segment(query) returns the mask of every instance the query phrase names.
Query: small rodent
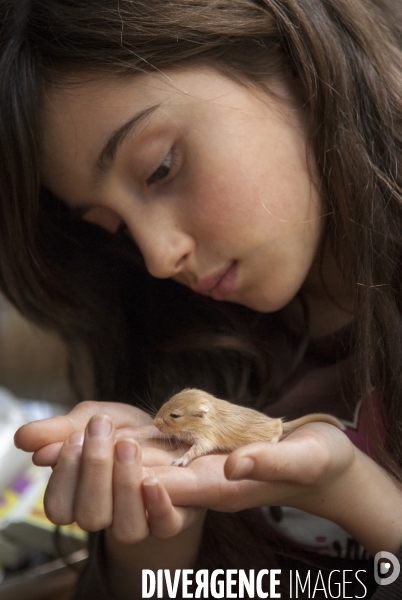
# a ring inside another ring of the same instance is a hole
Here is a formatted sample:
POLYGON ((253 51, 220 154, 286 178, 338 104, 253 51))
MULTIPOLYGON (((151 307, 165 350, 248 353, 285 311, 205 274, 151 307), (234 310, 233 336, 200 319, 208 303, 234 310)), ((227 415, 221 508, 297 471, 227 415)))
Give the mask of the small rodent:
POLYGON ((314 413, 285 423, 279 418, 271 418, 264 414, 252 409, 243 407, 217 398, 199 389, 185 389, 172 397, 159 410, 154 420, 155 426, 162 432, 191 445, 190 449, 180 458, 171 463, 176 466, 187 466, 193 459, 215 451, 231 452, 237 448, 258 441, 264 441, 277 442, 298 427, 311 422, 326 422, 342 430, 346 429, 339 420, 329 414, 314 413))

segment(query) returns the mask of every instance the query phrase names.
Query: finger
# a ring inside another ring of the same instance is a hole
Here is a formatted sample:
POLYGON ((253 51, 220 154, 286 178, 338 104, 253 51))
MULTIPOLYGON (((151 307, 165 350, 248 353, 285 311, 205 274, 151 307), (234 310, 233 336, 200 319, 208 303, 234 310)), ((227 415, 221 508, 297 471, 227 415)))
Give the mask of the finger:
POLYGON ((116 439, 133 439, 138 441, 142 448, 149 447, 156 447, 168 450, 176 446, 175 442, 172 437, 162 433, 153 425, 148 426, 134 427, 125 427, 121 428, 116 431, 116 439))
MULTIPOLYGON (((159 444, 161 449, 170 449, 172 445, 171 438, 167 437, 162 434, 153 426, 145 426, 136 428, 134 427, 119 429, 116 433, 116 439, 133 438, 140 441, 141 445, 145 446, 159 444)), ((63 442, 56 442, 47 445, 41 448, 34 453, 32 458, 33 462, 36 466, 49 466, 53 467, 56 465, 60 451, 63 445, 63 442)), ((162 452, 160 453, 159 460, 163 460, 162 452)), ((166 464, 170 464, 168 461, 166 464)))
POLYGON ((323 472, 331 459, 326 450, 326 446, 313 436, 304 439, 284 440, 280 443, 260 442, 239 448, 230 455, 226 461, 224 468, 225 477, 230 480, 251 479, 259 481, 284 481, 303 484, 313 484, 323 472))
POLYGON ((156 477, 146 477, 143 482, 143 491, 145 500, 145 504, 148 514, 149 528, 154 536, 162 539, 166 539, 176 535, 194 523, 200 516, 203 509, 174 507, 166 490, 156 477))
POLYGON ((97 414, 106 414, 115 424, 116 428, 130 427, 137 425, 151 424, 152 420, 150 416, 135 407, 120 403, 97 402, 93 401, 85 401, 75 406, 68 415, 51 417, 52 418, 32 422, 22 426, 16 433, 14 437, 15 445, 22 450, 29 452, 35 452, 44 446, 57 442, 63 442, 75 431, 84 431, 90 419, 97 414))
POLYGON ((16 447, 28 452, 34 452, 46 445, 56 442, 63 442, 75 431, 84 430, 85 426, 81 427, 74 427, 72 423, 67 416, 57 416, 29 423, 19 428, 15 434, 14 441, 16 447))
POLYGON ((63 446, 63 442, 57 442, 44 447, 40 449, 33 454, 32 459, 33 463, 37 466, 47 466, 54 467, 58 460, 60 452, 63 446))
POLYGON ((174 460, 179 457, 183 454, 182 450, 172 450, 171 448, 157 447, 151 446, 153 447, 142 447, 142 462, 144 467, 163 466, 171 466, 174 460))
POLYGON ((97 531, 110 526, 112 519, 113 500, 112 487, 112 481, 114 458, 114 428, 113 423, 107 415, 95 415, 90 420, 86 429, 79 476, 75 498, 74 509, 75 520, 85 531, 97 531))
POLYGON ((113 475, 113 522, 112 527, 113 537, 118 541, 124 543, 137 543, 149 536, 149 528, 141 488, 141 483, 143 479, 141 457, 141 447, 132 439, 125 439, 115 442, 115 457, 113 475))
POLYGON ((71 524, 74 520, 74 498, 79 475, 79 469, 84 438, 84 432, 75 432, 70 436, 61 449, 58 461, 52 473, 45 493, 44 502, 45 513, 51 522, 60 525, 71 524))
POLYGON ((172 439, 168 435, 161 432, 153 425, 147 425, 149 426, 131 427, 123 427, 119 428, 116 432, 116 439, 124 439, 122 438, 139 440, 148 439, 161 439, 165 440, 168 439, 172 439))

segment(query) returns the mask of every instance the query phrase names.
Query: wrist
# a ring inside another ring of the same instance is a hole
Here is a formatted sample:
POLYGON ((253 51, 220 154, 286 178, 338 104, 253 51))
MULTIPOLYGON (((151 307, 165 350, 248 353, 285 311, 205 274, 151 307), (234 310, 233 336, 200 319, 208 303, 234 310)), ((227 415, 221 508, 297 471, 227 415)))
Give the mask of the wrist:
POLYGON ((106 563, 107 577, 114 592, 119 598, 134 598, 133 594, 138 596, 141 591, 142 569, 149 569, 156 571, 160 569, 174 570, 192 567, 196 561, 201 542, 205 512, 203 516, 192 525, 175 536, 167 539, 157 538, 151 534, 141 542, 134 544, 126 544, 116 541, 110 528, 105 532, 106 544, 106 563))
POLYGON ((388 551, 396 554, 402 544, 402 486, 394 479, 378 464, 355 447, 355 456, 351 465, 343 476, 334 480, 334 484, 327 489, 325 493, 317 498, 321 503, 321 507, 317 511, 318 515, 336 522, 365 548, 373 556, 380 551, 388 551))

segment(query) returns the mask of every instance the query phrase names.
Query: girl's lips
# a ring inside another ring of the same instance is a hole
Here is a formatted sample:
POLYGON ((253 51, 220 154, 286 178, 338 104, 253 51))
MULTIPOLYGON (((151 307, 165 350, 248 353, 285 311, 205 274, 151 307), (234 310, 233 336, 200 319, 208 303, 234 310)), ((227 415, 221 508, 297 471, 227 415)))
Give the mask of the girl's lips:
POLYGON ((237 261, 233 261, 229 267, 225 267, 216 272, 201 279, 193 289, 198 293, 207 294, 216 300, 225 300, 234 290, 236 284, 237 270, 237 261))

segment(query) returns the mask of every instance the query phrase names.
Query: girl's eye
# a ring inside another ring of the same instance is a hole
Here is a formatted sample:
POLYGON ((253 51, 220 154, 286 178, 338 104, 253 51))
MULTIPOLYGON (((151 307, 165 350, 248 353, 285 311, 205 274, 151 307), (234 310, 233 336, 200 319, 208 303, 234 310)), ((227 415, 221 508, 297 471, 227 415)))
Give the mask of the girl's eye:
POLYGON ((156 182, 160 181, 164 179, 169 175, 172 163, 173 154, 173 150, 170 150, 159 167, 156 170, 146 181, 147 185, 150 185, 156 182))
POLYGON ((180 417, 180 415, 173 413, 171 413, 170 416, 171 417, 175 419, 180 417))

